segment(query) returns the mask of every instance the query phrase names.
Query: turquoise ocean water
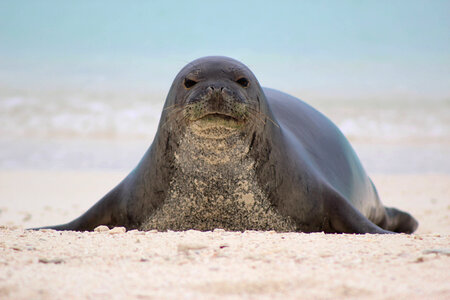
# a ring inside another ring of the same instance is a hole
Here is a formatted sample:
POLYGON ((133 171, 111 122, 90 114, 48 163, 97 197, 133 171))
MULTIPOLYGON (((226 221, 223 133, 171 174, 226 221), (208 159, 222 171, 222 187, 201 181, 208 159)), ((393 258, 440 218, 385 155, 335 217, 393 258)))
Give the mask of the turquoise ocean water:
POLYGON ((36 168, 41 169, 127 169, 133 167, 150 143, 155 131, 165 96, 177 72, 189 61, 205 55, 226 55, 242 61, 252 69, 262 85, 282 90, 303 99, 329 116, 351 140, 369 172, 450 172, 450 37, 450 1, 188 1, 0 1, 0 169, 36 168))

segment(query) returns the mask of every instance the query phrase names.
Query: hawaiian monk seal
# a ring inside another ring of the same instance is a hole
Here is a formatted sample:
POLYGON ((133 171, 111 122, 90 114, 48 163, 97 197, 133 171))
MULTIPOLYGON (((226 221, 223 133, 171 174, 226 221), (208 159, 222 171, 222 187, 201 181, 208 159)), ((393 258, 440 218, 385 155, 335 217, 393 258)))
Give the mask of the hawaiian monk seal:
POLYGON ((341 233, 369 233, 414 232, 418 225, 417 221, 408 213, 381 205, 374 185, 366 174, 357 156, 347 140, 336 126, 326 117, 304 102, 280 91, 261 87, 252 72, 243 64, 233 59, 224 57, 205 57, 196 60, 184 67, 175 78, 168 94, 154 141, 134 170, 120 183, 80 217, 66 224, 48 227, 59 230, 92 230, 99 225, 124 226, 129 229, 185 230, 189 229, 206 230, 221 228, 228 230, 264 230, 341 233))

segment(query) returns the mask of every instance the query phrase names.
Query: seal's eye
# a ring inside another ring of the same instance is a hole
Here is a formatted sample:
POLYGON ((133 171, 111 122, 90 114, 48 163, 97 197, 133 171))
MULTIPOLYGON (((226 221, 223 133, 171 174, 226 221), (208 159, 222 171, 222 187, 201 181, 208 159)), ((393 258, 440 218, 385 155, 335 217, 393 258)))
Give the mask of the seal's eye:
POLYGON ((249 85, 249 82, 247 78, 243 77, 235 81, 243 87, 245 88, 246 87, 249 85))
POLYGON ((186 78, 185 78, 184 82, 184 86, 188 89, 195 85, 196 83, 197 85, 197 82, 193 80, 186 78))

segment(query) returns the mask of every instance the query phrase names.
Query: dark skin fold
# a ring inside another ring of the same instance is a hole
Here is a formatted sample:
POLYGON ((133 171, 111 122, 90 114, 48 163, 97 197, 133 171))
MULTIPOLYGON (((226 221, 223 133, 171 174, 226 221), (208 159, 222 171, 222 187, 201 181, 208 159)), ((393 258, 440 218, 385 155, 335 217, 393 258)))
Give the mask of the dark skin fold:
POLYGON ((128 229, 142 229, 142 224, 162 206, 167 199, 171 180, 178 170, 175 166, 175 152, 188 125, 199 120, 206 122, 212 121, 237 131, 249 145, 247 156, 254 161, 254 179, 267 197, 271 207, 279 214, 293 222, 297 231, 308 232, 322 231, 330 233, 371 233, 414 232, 419 224, 410 214, 393 208, 384 207, 380 201, 374 185, 365 172, 357 156, 348 141, 334 124, 322 114, 301 100, 276 90, 261 87, 252 72, 242 63, 227 57, 205 57, 194 61, 183 68, 175 78, 166 100, 158 129, 153 142, 137 166, 128 176, 84 214, 68 224, 45 227, 60 230, 92 230, 99 225, 124 226, 128 229))

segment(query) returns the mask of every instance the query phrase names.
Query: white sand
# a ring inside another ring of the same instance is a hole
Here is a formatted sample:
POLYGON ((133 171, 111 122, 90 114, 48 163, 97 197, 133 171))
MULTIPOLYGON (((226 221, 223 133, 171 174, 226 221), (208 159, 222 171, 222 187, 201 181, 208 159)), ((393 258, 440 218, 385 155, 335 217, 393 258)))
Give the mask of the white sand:
POLYGON ((263 232, 199 232, 195 231, 158 233, 133 231, 125 233, 96 232, 88 233, 46 231, 23 231, 23 227, 46 225, 69 221, 88 208, 127 174, 122 172, 98 172, 2 171, 0 175, 0 225, 5 225, 0 230, 0 299, 87 299, 178 299, 182 298, 203 299, 307 299, 314 298, 337 299, 360 298, 373 299, 450 299, 450 175, 384 175, 372 176, 384 203, 409 211, 419 220, 420 226, 416 235, 337 235, 263 232))

